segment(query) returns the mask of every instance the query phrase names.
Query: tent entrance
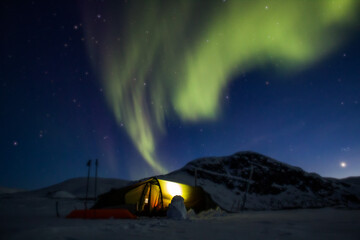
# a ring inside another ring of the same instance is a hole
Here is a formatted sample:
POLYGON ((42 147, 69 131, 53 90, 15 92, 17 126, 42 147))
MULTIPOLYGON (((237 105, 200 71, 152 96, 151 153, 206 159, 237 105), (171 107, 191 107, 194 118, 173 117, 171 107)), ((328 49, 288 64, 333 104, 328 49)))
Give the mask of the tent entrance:
POLYGON ((132 204, 136 206, 136 212, 140 215, 153 215, 157 212, 163 210, 162 192, 161 191, 160 184, 156 181, 148 181, 143 184, 136 187, 132 189, 125 194, 125 202, 132 204))

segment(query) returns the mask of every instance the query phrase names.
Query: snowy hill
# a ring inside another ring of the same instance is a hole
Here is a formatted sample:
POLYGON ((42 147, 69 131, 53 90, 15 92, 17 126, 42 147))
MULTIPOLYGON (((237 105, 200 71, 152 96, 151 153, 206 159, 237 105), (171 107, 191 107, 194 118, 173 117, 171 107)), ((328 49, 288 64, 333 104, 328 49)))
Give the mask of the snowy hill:
MULTIPOLYGON (((33 191, 35 193, 45 196, 53 195, 55 193, 61 191, 67 192, 79 198, 84 198, 86 195, 86 186, 87 180, 86 176, 81 178, 75 178, 67 180, 58 184, 53 185, 48 187, 33 191)), ((102 194, 109 191, 113 188, 120 188, 128 184, 129 181, 119 179, 103 178, 97 178, 97 193, 102 194)), ((88 196, 93 197, 95 189, 95 179, 90 177, 89 184, 89 189, 88 196)))
POLYGON ((12 193, 23 192, 27 190, 12 188, 0 187, 0 194, 10 194, 12 193))
MULTIPOLYGON (((63 198, 84 198, 86 195, 86 191, 87 177, 82 177, 80 178, 73 178, 51 186, 36 190, 24 192, 20 192, 13 196, 16 197, 15 195, 38 197, 63 198)), ((113 188, 120 188, 129 184, 130 181, 123 180, 119 179, 103 178, 98 178, 97 183, 97 191, 98 195, 109 191, 113 188)), ((95 179, 90 177, 89 186, 89 190, 88 195, 90 198, 94 197, 95 185, 95 179)))
POLYGON ((303 208, 314 208, 336 206, 341 207, 360 208, 360 190, 359 186, 354 184, 355 180, 343 180, 323 178, 317 174, 306 172, 300 168, 283 163, 260 154, 252 152, 240 152, 230 156, 202 158, 190 162, 181 169, 160 177, 161 178, 185 183, 190 185, 194 185, 194 181, 195 169, 197 169, 197 184, 203 187, 222 208, 231 211, 239 211, 243 206, 247 209, 280 209, 303 208), (245 194, 249 182, 249 189, 248 194, 245 194), (249 180, 252 168, 253 170, 252 178, 249 180))

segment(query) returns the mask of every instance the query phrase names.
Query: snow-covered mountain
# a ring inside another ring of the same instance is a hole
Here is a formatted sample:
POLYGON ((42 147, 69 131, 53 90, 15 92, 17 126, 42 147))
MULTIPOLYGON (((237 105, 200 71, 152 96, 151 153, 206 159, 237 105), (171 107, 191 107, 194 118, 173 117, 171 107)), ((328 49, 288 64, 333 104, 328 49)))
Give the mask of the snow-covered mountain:
POLYGON ((197 173, 197 185, 202 186, 222 208, 231 211, 238 211, 243 208, 248 209, 276 209, 309 208, 328 207, 333 206, 355 208, 360 208, 360 185, 358 185, 358 178, 347 179, 343 180, 320 177, 318 174, 306 172, 300 168, 289 165, 260 154, 253 152, 239 152, 233 155, 224 157, 211 157, 198 159, 190 162, 181 169, 159 177, 160 178, 171 180, 184 183, 191 185, 195 185, 195 170, 197 173), (253 172, 250 180, 251 171, 253 172), (246 193, 248 187, 248 193, 246 193))

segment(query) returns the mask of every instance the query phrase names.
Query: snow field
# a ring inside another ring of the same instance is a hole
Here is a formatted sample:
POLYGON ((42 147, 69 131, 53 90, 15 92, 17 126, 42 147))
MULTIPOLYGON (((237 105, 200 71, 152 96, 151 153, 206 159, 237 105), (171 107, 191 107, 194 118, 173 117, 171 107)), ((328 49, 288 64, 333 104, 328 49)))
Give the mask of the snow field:
POLYGON ((34 197, 27 197, 19 198, 0 198, 0 239, 56 239, 60 240, 119 239, 217 239, 335 239, 358 240, 360 235, 360 210, 330 209, 320 209, 287 210, 277 211, 247 211, 234 214, 229 214, 219 210, 212 210, 198 214, 190 213, 188 220, 176 220, 165 218, 148 218, 144 217, 133 220, 117 220, 113 219, 105 220, 66 219, 62 217, 75 208, 83 208, 83 203, 77 200, 67 199, 60 200, 34 197), (56 201, 59 201, 61 218, 56 218, 55 205, 56 201))

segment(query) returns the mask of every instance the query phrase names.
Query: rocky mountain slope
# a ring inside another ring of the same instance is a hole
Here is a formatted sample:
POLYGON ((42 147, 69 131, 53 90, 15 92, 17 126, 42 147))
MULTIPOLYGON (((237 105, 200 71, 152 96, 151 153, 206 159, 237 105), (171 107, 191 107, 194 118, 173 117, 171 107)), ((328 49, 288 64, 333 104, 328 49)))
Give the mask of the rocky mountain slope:
POLYGON ((195 185, 195 171, 197 176, 197 184, 203 187, 222 208, 231 211, 238 211, 242 209, 278 209, 335 207, 360 208, 360 185, 354 184, 358 178, 353 178, 349 180, 344 180, 324 178, 317 174, 306 172, 300 168, 292 166, 254 152, 240 152, 230 156, 202 158, 190 162, 181 169, 160 177, 166 179, 181 182, 192 185, 195 185))

